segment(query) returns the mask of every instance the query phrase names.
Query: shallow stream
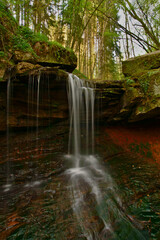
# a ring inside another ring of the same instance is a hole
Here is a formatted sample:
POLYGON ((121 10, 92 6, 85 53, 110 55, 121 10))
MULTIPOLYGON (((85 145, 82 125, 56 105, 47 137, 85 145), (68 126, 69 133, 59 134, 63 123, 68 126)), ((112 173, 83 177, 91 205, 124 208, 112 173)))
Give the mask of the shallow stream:
MULTIPOLYGON (((98 167, 101 173, 95 173, 94 177, 98 179, 98 185, 103 197, 98 206, 95 200, 95 196, 88 185, 84 181, 84 179, 79 179, 78 183, 81 188, 81 193, 85 202, 82 209, 80 219, 78 219, 73 207, 73 197, 71 193, 70 177, 66 174, 66 170, 69 168, 70 164, 66 157, 68 145, 68 124, 63 123, 51 128, 44 130, 39 130, 39 140, 36 139, 36 131, 16 133, 10 133, 10 140, 9 155, 7 158, 7 145, 5 136, 0 137, 1 148, 0 155, 0 240, 6 240, 31 239, 36 240, 45 239, 66 240, 72 239, 74 240, 87 239, 84 229, 89 229, 92 234, 92 239, 131 240, 153 239, 158 240, 160 237, 159 233, 160 217, 159 169, 158 164, 132 152, 127 151, 122 146, 115 144, 103 126, 96 131, 95 139, 96 159, 98 159, 98 167), (9 156, 10 162, 10 172, 8 173, 7 160, 9 156), (112 186, 112 190, 110 191, 108 186, 112 186), (109 228, 105 225, 106 221, 109 225, 109 228), (105 176, 101 175, 102 171, 105 176)), ((88 171, 93 171, 88 162, 88 171)))

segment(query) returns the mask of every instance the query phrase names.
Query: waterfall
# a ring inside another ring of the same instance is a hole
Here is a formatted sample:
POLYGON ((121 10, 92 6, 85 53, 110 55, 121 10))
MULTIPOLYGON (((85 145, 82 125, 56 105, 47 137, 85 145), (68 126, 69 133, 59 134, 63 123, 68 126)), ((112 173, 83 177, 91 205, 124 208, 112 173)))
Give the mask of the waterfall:
POLYGON ((90 154, 88 153, 93 154, 94 150, 94 102, 95 100, 94 91, 91 87, 91 84, 87 83, 88 82, 83 81, 76 76, 75 76, 71 74, 70 73, 68 81, 69 85, 68 96, 69 101, 70 119, 70 126, 69 147, 69 154, 73 149, 74 156, 76 157, 75 166, 79 167, 80 154, 83 152, 83 153, 90 154), (89 147, 89 143, 91 143, 90 145, 89 147))
POLYGON ((7 119, 6 123, 7 125, 7 176, 6 185, 4 186, 5 190, 3 191, 9 191, 11 186, 11 172, 10 168, 11 168, 10 164, 11 166, 10 161, 10 155, 9 157, 10 151, 10 143, 9 139, 10 141, 9 137, 10 139, 9 134, 10 136, 9 131, 9 120, 10 110, 10 106, 11 90, 11 81, 10 76, 7 83, 7 119))
POLYGON ((11 90, 11 80, 9 77, 7 84, 7 156, 9 160, 9 119, 10 105, 11 90))
MULTIPOLYGON (((121 229, 128 229, 126 234, 133 234, 134 238, 140 240, 144 239, 137 229, 129 222, 124 211, 120 197, 118 195, 117 187, 107 170, 101 166, 99 157, 94 152, 94 110, 95 94, 93 85, 88 82, 82 80, 73 74, 69 74, 68 79, 68 95, 70 118, 69 145, 68 154, 65 158, 68 160, 69 166, 65 173, 69 180, 69 190, 73 211, 82 230, 82 235, 88 240, 120 239, 119 238, 114 230, 114 225, 118 226, 121 229)), ((130 239, 129 237, 124 239, 130 239)))
POLYGON ((41 74, 39 73, 37 77, 33 76, 29 76, 28 87, 28 118, 27 123, 28 121, 28 125, 27 129, 29 134, 29 126, 32 127, 34 127, 34 121, 31 125, 30 121, 32 122, 35 115, 36 113, 36 139, 38 139, 39 117, 39 111, 40 93, 40 86, 41 74))
MULTIPOLYGON (((37 119, 36 123, 37 135, 36 133, 37 137, 37 142, 38 140, 38 132, 39 118, 39 103, 40 97, 39 99, 40 95, 40 79, 41 77, 40 72, 37 78, 37 119)), ((38 143, 37 144, 38 146, 38 143)))

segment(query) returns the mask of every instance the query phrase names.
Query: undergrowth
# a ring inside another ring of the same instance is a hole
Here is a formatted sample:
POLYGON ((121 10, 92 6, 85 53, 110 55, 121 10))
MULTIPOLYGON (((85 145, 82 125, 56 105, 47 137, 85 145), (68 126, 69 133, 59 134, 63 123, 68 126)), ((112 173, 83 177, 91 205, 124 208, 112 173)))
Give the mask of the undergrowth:
POLYGON ((75 57, 74 53, 71 49, 63 47, 61 44, 55 41, 49 41, 48 37, 45 35, 39 32, 40 33, 35 33, 29 28, 25 26, 19 26, 12 14, 2 1, 0 0, 0 36, 1 34, 0 43, 0 57, 2 58, 6 56, 7 52, 13 54, 15 50, 19 50, 23 52, 28 52, 32 53, 35 57, 37 56, 33 48, 34 44, 37 42, 45 43, 49 45, 51 49, 51 50, 55 51, 55 54, 57 58, 61 58, 61 52, 65 52, 66 56, 68 51, 71 57, 75 57))

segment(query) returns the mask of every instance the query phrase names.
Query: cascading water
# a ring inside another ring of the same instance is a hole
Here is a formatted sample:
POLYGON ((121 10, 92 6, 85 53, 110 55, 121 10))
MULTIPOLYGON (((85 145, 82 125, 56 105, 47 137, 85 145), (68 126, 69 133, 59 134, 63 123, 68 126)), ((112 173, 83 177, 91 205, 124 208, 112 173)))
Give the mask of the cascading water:
MULTIPOLYGON (((35 141, 36 139, 35 149, 37 153, 37 155, 39 154, 38 152, 40 147, 39 144, 39 112, 40 94, 41 77, 41 73, 39 72, 37 76, 31 75, 29 76, 28 87, 28 132, 28 142, 29 140, 29 136, 32 131, 34 131, 34 130, 36 126, 35 141), (29 127, 31 127, 30 131, 29 128, 29 127)), ((37 179, 38 177, 37 169, 38 163, 33 163, 35 164, 34 177, 35 182, 31 183, 34 185, 34 183, 38 183, 37 179)), ((30 147, 29 145, 29 141, 28 144, 29 148, 30 147)), ((32 166, 32 163, 29 164, 32 166)))
POLYGON ((70 123, 69 146, 69 153, 66 157, 70 164, 70 168, 66 171, 66 175, 69 176, 69 187, 73 210, 81 227, 84 237, 89 240, 121 239, 114 230, 114 228, 119 227, 120 229, 127 226, 129 232, 125 232, 126 237, 123 239, 137 239, 142 240, 144 238, 128 220, 123 209, 121 201, 117 193, 117 188, 109 174, 100 165, 98 156, 94 155, 94 108, 95 94, 92 85, 80 79, 72 74, 69 74, 68 81, 68 95, 70 114, 70 123))
POLYGON ((40 79, 41 77, 40 72, 37 78, 37 120, 36 124, 37 132, 37 142, 38 140, 38 132, 39 118, 39 104, 40 90, 40 79))
POLYGON ((11 176, 10 167, 11 169, 10 162, 10 156, 9 158, 10 150, 9 134, 9 122, 10 106, 11 90, 11 81, 10 76, 7 83, 7 122, 6 120, 7 126, 7 176, 6 185, 4 187, 4 191, 9 191, 11 186, 11 176))
MULTIPOLYGON (((37 77, 33 76, 29 76, 28 87, 28 133, 29 131, 29 124, 32 127, 30 124, 30 120, 34 118, 32 117, 35 117, 35 112, 36 114, 36 138, 38 142, 38 135, 39 117, 39 110, 40 92, 40 86, 41 74, 39 73, 37 77)), ((34 127, 34 122, 33 125, 34 127)))

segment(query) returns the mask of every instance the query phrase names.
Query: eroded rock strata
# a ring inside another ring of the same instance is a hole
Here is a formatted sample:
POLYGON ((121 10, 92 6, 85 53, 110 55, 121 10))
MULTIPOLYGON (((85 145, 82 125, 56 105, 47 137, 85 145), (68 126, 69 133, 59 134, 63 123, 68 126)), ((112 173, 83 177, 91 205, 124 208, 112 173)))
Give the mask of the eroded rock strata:
POLYGON ((128 122, 136 122, 149 119, 160 119, 160 50, 152 53, 143 55, 138 57, 129 59, 122 63, 122 67, 123 73, 125 77, 123 81, 115 81, 103 83, 97 83, 97 87, 99 92, 99 97, 102 103, 102 115, 107 122, 115 122, 119 121, 128 122))

